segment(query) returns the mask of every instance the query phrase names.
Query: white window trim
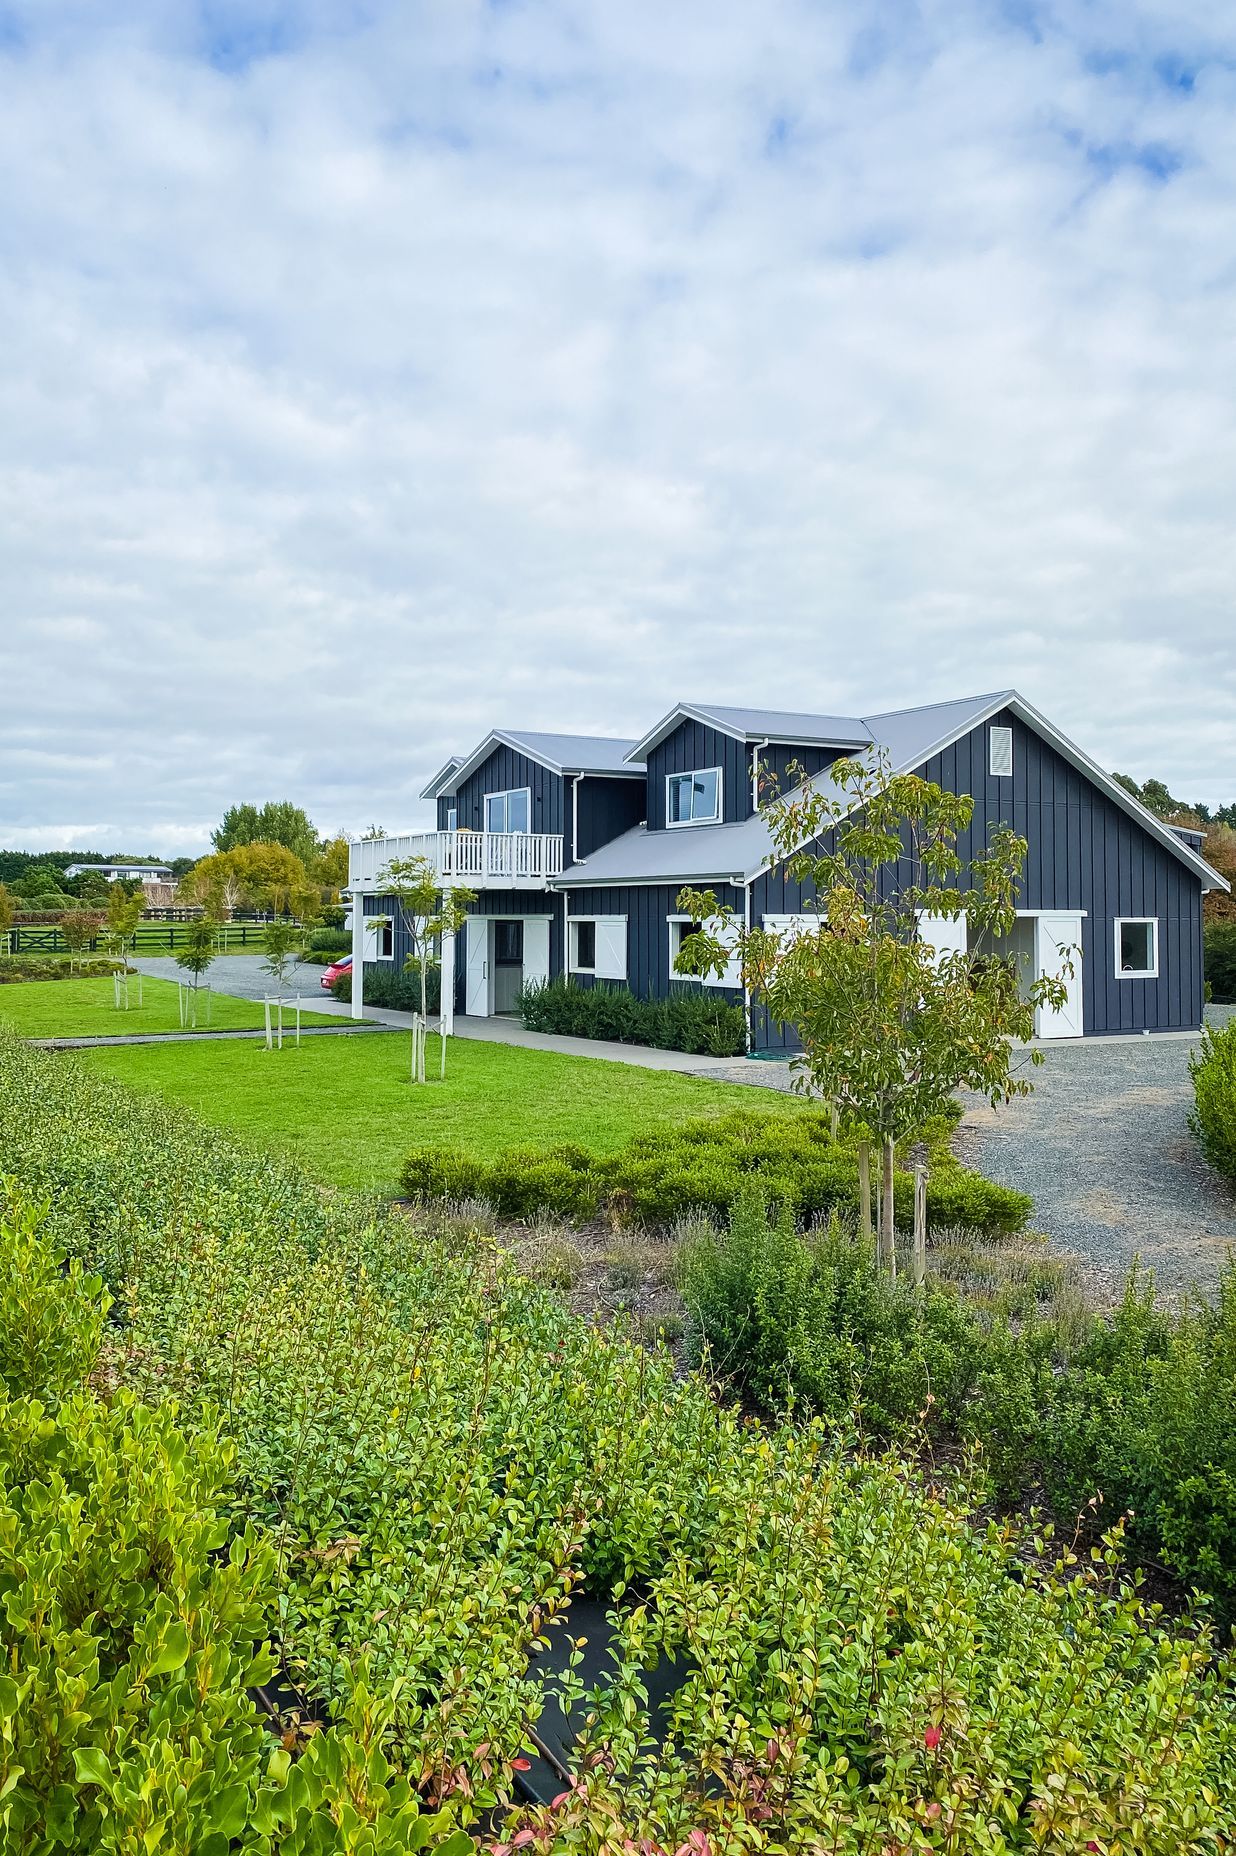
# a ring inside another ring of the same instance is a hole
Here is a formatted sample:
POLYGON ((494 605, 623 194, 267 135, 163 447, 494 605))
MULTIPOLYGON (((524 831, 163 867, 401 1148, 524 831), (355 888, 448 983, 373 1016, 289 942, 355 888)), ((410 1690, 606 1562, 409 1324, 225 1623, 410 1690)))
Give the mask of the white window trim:
POLYGON ((665 774, 665 822, 668 829, 690 828, 702 825, 719 824, 723 816, 723 771, 719 766, 682 770, 665 774), (714 774, 716 778, 716 811, 711 818, 692 818, 684 820, 672 820, 670 813, 670 783, 677 779, 695 779, 703 774, 714 774))
POLYGON ((675 935, 675 928, 693 921, 692 917, 680 914, 667 916, 669 951, 669 976, 671 982, 687 983, 694 982, 709 987, 742 991, 741 977, 729 977, 710 974, 704 975, 680 973, 676 970, 675 960, 681 949, 681 937, 675 935))
POLYGON ((391 917, 374 916, 365 918, 368 931, 367 937, 373 952, 367 952, 365 958, 372 962, 394 962, 394 923, 391 917), (389 930, 391 946, 389 953, 381 952, 381 946, 384 928, 389 930))
POLYGON ((457 821, 458 817, 457 807, 453 805, 446 809, 446 829, 453 832, 458 829, 457 821))
POLYGON ((1006 724, 990 724, 988 729, 989 743, 989 776, 993 778, 1012 778, 1014 770, 1014 744, 1012 727, 1006 724), (995 743, 997 735, 1007 739, 1008 753, 1008 770, 999 770, 995 765, 995 743))
POLYGON ((1114 921, 1113 955, 1115 976, 1118 980, 1158 979, 1159 975, 1160 959, 1159 936, 1159 917, 1117 917, 1114 921), (1153 963, 1151 968, 1132 972, 1123 970, 1121 962, 1121 929, 1127 925, 1149 925, 1153 932, 1153 963))
POLYGON ((622 975, 602 974, 600 978, 625 981, 629 978, 630 953, 629 948, 628 917, 622 914, 582 914, 567 916, 567 941, 565 966, 567 975, 577 973, 590 978, 597 978, 595 954, 599 949, 599 936, 594 951, 594 964, 590 967, 580 966, 576 958, 576 936, 575 931, 580 923, 588 923, 597 928, 604 926, 621 926, 624 931, 624 970, 622 975))
POLYGON ((492 801, 500 798, 509 800, 512 796, 522 793, 527 797, 527 822, 526 833, 515 833, 495 834, 496 835, 530 835, 532 831, 532 794, 529 785, 518 788, 504 789, 484 795, 483 808, 484 829, 488 834, 492 829, 489 823, 490 806, 492 801))

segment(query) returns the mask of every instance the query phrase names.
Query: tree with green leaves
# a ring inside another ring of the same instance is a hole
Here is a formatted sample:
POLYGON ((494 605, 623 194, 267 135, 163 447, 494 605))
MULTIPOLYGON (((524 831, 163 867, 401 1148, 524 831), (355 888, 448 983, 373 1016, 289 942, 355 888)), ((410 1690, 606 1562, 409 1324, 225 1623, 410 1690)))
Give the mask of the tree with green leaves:
POLYGON ((138 894, 130 894, 119 882, 109 885, 106 914, 108 947, 110 952, 119 957, 131 945, 145 907, 145 896, 139 887, 138 894))
POLYGON ((677 904, 699 929, 685 938, 677 966, 684 973, 721 975, 735 957, 750 1000, 796 1031, 802 1045, 795 1084, 833 1103, 847 1129, 879 1146, 883 1178, 879 1248, 885 1267, 895 1272, 893 1187, 895 1150, 965 1086, 986 1096, 994 1105, 1030 1091, 1031 1083, 1011 1068, 1011 1040, 1031 1040, 1037 1007, 1064 1003, 1064 979, 1044 976, 1022 989, 1001 945, 1014 927, 1017 888, 1028 846, 1006 825, 988 826, 986 848, 963 865, 956 842, 972 821, 973 801, 913 774, 894 774, 883 757, 864 756, 835 762, 822 783, 806 781, 765 809, 776 862, 813 900, 791 934, 746 925, 710 891, 683 890, 677 904), (944 932, 933 945, 932 924, 965 921, 966 935, 944 932))
MULTIPOLYGON (((392 859, 378 875, 377 888, 393 898, 397 914, 396 929, 402 929, 410 942, 404 970, 419 973, 421 993, 421 1027, 427 1018, 428 970, 433 949, 440 951, 445 935, 457 935, 466 920, 468 904, 473 901, 475 892, 462 886, 443 888, 432 863, 422 855, 407 859, 392 859)), ((414 1055, 412 1081, 425 1082, 424 1040, 414 1055)), ((443 1038, 443 1072, 445 1067, 445 1034, 442 1030, 444 1003, 440 1005, 440 1032, 443 1038)))
POLYGON ((74 970, 82 957, 89 949, 90 945, 100 926, 100 917, 83 910, 70 910, 61 916, 58 925, 61 938, 70 955, 70 971, 74 970))
POLYGON ((196 1027, 198 994, 202 977, 209 969, 217 955, 218 918, 208 911, 190 922, 175 952, 176 965, 192 976, 193 984, 190 1012, 191 1023, 196 1027))
POLYGON ((14 907, 13 900, 6 885, 0 881, 0 944, 6 954, 10 951, 10 937, 14 916, 14 907))
POLYGON ((288 801, 266 803, 261 806, 246 803, 230 807, 211 837, 216 852, 229 852, 251 844, 279 844, 291 852, 307 867, 319 854, 319 838, 316 828, 304 810, 288 801))

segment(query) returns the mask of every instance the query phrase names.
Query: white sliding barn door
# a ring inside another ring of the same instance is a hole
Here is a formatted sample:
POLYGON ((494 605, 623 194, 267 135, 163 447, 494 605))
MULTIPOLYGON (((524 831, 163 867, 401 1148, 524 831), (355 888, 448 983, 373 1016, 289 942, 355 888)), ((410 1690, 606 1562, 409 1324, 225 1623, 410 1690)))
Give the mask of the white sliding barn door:
POLYGON ((523 925, 523 956, 522 985, 545 984, 549 978, 549 940, 550 922, 547 918, 525 917, 523 925))
POLYGON ((492 936, 492 924, 488 919, 470 916, 466 926, 466 1012, 473 1016, 492 1016, 491 999, 491 967, 490 948, 492 936))
POLYGON ((918 919, 919 940, 932 950, 937 964, 949 956, 967 951, 968 925, 966 915, 950 916, 923 914, 918 919))
POLYGON ((1036 1016, 1036 1035, 1040 1038, 1080 1038, 1083 1034, 1082 914, 1069 912, 1041 913, 1036 920, 1036 939, 1035 962, 1037 977, 1062 977, 1069 992, 1064 1005, 1058 1009, 1045 1005, 1039 1007, 1036 1016), (1067 963, 1072 965, 1071 975, 1063 970, 1067 963))

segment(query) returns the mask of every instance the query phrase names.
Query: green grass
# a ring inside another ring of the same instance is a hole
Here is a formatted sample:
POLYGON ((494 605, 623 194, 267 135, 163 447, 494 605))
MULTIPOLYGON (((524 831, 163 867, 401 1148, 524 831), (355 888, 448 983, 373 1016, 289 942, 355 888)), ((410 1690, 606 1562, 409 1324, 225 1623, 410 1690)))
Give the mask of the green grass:
MULTIPOLYGON (((143 977, 143 1006, 137 1006, 137 979, 129 976, 130 1010, 116 1010, 111 977, 26 982, 0 986, 0 1021, 7 1022, 22 1036, 33 1038, 127 1035, 179 1030, 177 988, 174 981, 143 977)), ((199 998, 198 1030, 260 1028, 265 1021, 262 1004, 216 993, 211 999, 209 1028, 205 1022, 205 998, 199 998)), ((302 1012, 302 1024, 330 1024, 340 1022, 326 1014, 302 1012)))
MULTIPOLYGON (((203 1119, 254 1142, 293 1154, 316 1179, 341 1186, 394 1192, 401 1162, 414 1145, 445 1145, 489 1158, 510 1145, 541 1147, 572 1140, 597 1151, 613 1151, 637 1133, 686 1119, 759 1106, 774 1114, 799 1112, 798 1098, 618 1063, 464 1039, 449 1041, 447 1079, 414 1086, 408 1084, 409 1038, 401 1033, 372 1033, 354 1038, 314 1039, 278 1054, 248 1042, 96 1049, 81 1055, 88 1068, 107 1071, 133 1089, 159 1093, 192 1107, 203 1119)), ((436 1076, 439 1040, 428 1039, 428 1070, 436 1076)))

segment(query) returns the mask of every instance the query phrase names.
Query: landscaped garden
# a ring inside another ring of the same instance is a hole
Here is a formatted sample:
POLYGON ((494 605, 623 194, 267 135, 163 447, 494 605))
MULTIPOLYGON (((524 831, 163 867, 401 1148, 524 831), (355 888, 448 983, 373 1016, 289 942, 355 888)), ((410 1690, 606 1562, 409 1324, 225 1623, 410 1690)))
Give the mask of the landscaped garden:
MULTIPOLYGON (((663 1352, 574 1317, 553 1290, 513 1271, 482 1208, 387 1209, 312 1186, 295 1167, 248 1154, 185 1109, 0 1038, 10 1180, 0 1242, 0 1588, 0 1825, 20 1856, 63 1848, 383 1852, 412 1847, 652 1855, 916 1850, 1219 1852, 1236 1821, 1236 1723, 1228 1667, 1204 1622, 1175 1623, 1124 1581, 1115 1509, 1084 1509, 1081 1529, 992 1520, 983 1468, 929 1469, 913 1400, 948 1376, 948 1422, 964 1407, 968 1372, 987 1439, 1024 1438, 1031 1413, 1018 1360, 1038 1357, 1033 1333, 968 1315, 955 1293, 892 1282, 840 1226, 808 1242, 747 1195, 729 1225, 685 1232, 695 1346, 726 1335, 728 1373, 750 1357, 749 1397, 776 1408, 797 1384, 801 1417, 745 1420, 663 1352), (611 1658, 587 1698, 573 1605, 606 1619, 611 1658), (865 1384, 877 1362, 889 1455, 861 1446, 865 1384), (551 1723, 568 1711, 579 1727, 569 1770, 556 1778, 551 1723), (543 1804, 518 1793, 544 1769, 543 1804)), ((1139 1474, 1230 1563, 1231 1528, 1220 1486, 1194 1482, 1194 1463, 1231 1440, 1231 1408, 1207 1392, 1234 1353, 1225 1316, 1186 1330, 1113 1329, 1106 1362, 1092 1339, 1070 1389, 1074 1475, 1087 1487, 1087 1449, 1107 1442, 1109 1463, 1146 1433, 1139 1474)))
MULTIPOLYGON (((36 1039, 125 1036, 181 1030, 176 982, 143 976, 139 1003, 138 976, 128 976, 128 1008, 117 1008, 114 981, 110 975, 0 986, 0 1019, 24 1037, 36 1039)), ((206 989, 201 988, 196 1006, 197 1030, 259 1029, 265 1024, 263 1004, 216 992, 209 996, 209 1020, 206 989)), ((338 1019, 303 1009, 301 1025, 338 1025, 338 1019)))

